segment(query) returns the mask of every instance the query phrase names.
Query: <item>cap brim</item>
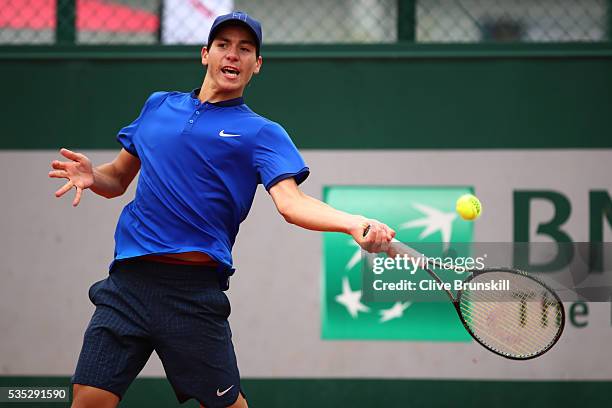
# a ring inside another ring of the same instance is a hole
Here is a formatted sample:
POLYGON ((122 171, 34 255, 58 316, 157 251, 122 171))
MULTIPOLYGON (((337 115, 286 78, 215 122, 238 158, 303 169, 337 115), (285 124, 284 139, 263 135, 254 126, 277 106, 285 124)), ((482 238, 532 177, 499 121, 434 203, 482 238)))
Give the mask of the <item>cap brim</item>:
POLYGON ((231 19, 225 21, 221 23, 216 27, 209 33, 209 38, 208 45, 210 45, 216 36, 219 30, 227 26, 232 25, 239 25, 244 27, 248 29, 252 36, 257 49, 259 51, 261 45, 259 42, 257 34, 251 26, 245 22, 239 19, 231 19))

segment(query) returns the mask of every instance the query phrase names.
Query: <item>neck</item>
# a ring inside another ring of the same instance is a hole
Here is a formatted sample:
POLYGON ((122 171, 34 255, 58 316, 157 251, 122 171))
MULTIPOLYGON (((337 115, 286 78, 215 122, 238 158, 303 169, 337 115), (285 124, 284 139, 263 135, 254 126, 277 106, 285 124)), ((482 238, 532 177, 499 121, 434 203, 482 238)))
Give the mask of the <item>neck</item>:
POLYGON ((242 89, 231 92, 224 92, 218 88, 218 86, 205 76, 198 98, 200 101, 214 103, 232 99, 242 97, 243 91, 242 89))

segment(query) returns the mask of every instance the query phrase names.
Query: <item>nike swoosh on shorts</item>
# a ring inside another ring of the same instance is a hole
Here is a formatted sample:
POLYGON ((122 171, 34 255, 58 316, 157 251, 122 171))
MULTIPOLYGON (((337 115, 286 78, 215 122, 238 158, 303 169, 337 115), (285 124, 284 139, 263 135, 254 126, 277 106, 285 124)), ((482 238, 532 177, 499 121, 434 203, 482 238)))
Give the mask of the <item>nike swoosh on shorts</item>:
POLYGON ((231 385, 231 386, 223 391, 219 391, 219 389, 217 389, 216 394, 219 397, 223 396, 225 394, 235 386, 233 385, 231 385))

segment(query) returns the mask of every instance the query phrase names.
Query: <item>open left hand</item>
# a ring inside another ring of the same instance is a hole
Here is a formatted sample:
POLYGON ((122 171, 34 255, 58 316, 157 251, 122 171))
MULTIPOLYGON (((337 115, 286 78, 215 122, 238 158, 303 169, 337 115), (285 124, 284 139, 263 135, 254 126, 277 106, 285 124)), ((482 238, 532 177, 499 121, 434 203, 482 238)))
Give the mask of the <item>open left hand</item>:
POLYGON ((74 206, 79 205, 83 190, 90 187, 94 182, 94 176, 91 161, 83 154, 73 152, 67 149, 61 149, 60 153, 70 161, 61 161, 56 160, 52 161, 51 166, 54 170, 49 172, 49 177, 54 178, 64 178, 69 180, 62 187, 55 192, 56 197, 60 197, 74 187, 76 188, 76 194, 72 204, 74 206))

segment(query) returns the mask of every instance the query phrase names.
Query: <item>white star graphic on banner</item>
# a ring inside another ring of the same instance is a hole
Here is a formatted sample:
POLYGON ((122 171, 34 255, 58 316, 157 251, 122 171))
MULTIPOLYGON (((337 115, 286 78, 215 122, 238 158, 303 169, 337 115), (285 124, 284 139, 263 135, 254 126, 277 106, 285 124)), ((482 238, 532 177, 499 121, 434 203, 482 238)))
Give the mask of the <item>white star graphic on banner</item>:
POLYGON ((351 238, 349 242, 349 246, 350 245, 357 247, 356 251, 351 258, 347 264, 345 268, 347 270, 351 270, 361 259, 361 247, 351 238))
POLYGON ((404 312, 411 304, 411 302, 406 302, 404 303, 400 302, 396 302, 391 308, 378 311, 381 316, 380 321, 381 323, 397 318, 402 317, 404 312))
POLYGON ((342 293, 334 298, 336 301, 346 307, 348 312, 351 314, 352 318, 356 318, 359 311, 364 312, 369 312, 370 308, 361 303, 361 299, 362 291, 352 291, 347 277, 344 277, 342 284, 342 293))
POLYGON ((456 218, 457 214, 453 212, 446 213, 425 205, 416 203, 412 206, 427 216, 401 224, 399 228, 403 229, 419 227, 427 227, 419 234, 419 239, 422 239, 440 230, 442 237, 442 241, 444 244, 444 251, 448 248, 452 233, 452 221, 456 218))

